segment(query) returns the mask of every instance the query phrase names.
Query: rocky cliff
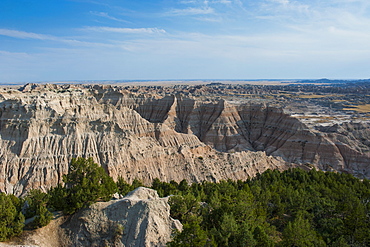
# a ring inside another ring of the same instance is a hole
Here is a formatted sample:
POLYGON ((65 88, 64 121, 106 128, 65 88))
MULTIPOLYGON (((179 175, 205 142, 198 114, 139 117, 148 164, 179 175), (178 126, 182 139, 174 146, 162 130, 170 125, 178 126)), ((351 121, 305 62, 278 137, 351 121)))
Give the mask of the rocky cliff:
POLYGON ((44 85, 33 88, 28 87, 3 93, 0 107, 0 190, 18 195, 22 194, 32 188, 46 189, 62 181, 62 175, 67 173, 70 159, 77 156, 86 157, 93 157, 95 161, 101 164, 115 180, 119 175, 131 182, 135 177, 149 184, 153 178, 158 178, 165 181, 186 179, 191 182, 198 182, 203 180, 216 181, 222 179, 243 179, 268 169, 287 169, 285 162, 268 156, 263 152, 253 152, 245 151, 234 153, 219 152, 203 142, 193 133, 181 133, 173 129, 173 123, 168 124, 163 120, 167 119, 166 110, 159 113, 154 108, 149 107, 151 101, 158 100, 158 108, 165 99, 159 99, 146 95, 136 95, 129 92, 118 92, 109 87, 105 89, 100 87, 98 89, 67 86, 44 85), (159 119, 148 120, 141 116, 146 112, 147 116, 159 119))
MULTIPOLYGON (((299 120, 284 113, 282 109, 262 104, 231 104, 222 99, 218 100, 200 101, 185 97, 180 94, 160 98, 148 97, 142 97, 137 101, 129 100, 126 94, 119 94, 115 92, 116 104, 131 108, 138 112, 142 117, 153 123, 162 123, 179 133, 192 134, 198 137, 200 141, 221 152, 262 151, 269 155, 281 158, 288 163, 303 164, 309 164, 324 170, 333 170, 352 173, 359 177, 370 178, 370 144, 368 140, 370 133, 370 124, 346 122, 340 125, 311 129, 299 120)), ((98 93, 100 99, 111 99, 109 90, 98 93)))
POLYGON ((161 97, 149 94, 140 94, 111 86, 35 85, 28 85, 16 90, 3 90, 0 95, 0 190, 19 195, 32 188, 46 189, 61 182, 62 175, 68 172, 68 164, 71 158, 76 156, 93 157, 95 161, 101 164, 115 180, 119 175, 130 181, 137 177, 147 183, 156 178, 166 181, 186 179, 191 182, 198 182, 203 180, 214 181, 222 179, 245 179, 267 169, 286 169, 294 163, 299 164, 310 163, 322 169, 332 169, 354 173, 359 176, 370 177, 368 145, 361 137, 369 131, 364 127, 362 131, 354 132, 351 138, 345 137, 337 131, 310 129, 298 120, 283 113, 281 109, 260 105, 233 104, 221 99, 200 100, 178 94, 161 97))

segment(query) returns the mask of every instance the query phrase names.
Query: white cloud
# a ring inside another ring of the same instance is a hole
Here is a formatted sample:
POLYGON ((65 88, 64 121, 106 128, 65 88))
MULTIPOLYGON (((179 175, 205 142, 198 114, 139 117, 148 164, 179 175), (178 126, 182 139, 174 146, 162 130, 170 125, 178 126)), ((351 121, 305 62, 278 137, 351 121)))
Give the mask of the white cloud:
POLYGON ((218 22, 218 23, 222 22, 222 18, 218 17, 214 18, 210 17, 212 18, 208 17, 196 17, 195 19, 206 22, 215 22, 213 23, 218 22))
POLYGON ((90 13, 96 16, 102 17, 112 20, 120 22, 130 23, 130 22, 123 19, 117 18, 109 15, 108 13, 104 12, 100 12, 90 11, 90 13))
POLYGON ((194 15, 203 15, 212 14, 215 12, 213 8, 209 7, 194 8, 190 7, 191 8, 179 9, 173 9, 167 12, 166 15, 177 16, 194 15))
POLYGON ((299 1, 281 0, 269 0, 263 5, 261 6, 265 7, 268 6, 267 10, 272 14, 278 12, 288 12, 296 14, 308 13, 310 10, 310 6, 309 4, 305 4, 304 1, 300 2, 299 1))
POLYGON ((193 4, 197 2, 194 0, 187 0, 189 1, 183 0, 185 1, 180 1, 181 4, 193 4))
POLYGON ((167 32, 163 29, 153 28, 121 28, 109 27, 97 26, 93 26, 91 27, 87 27, 83 29, 88 31, 105 32, 123 33, 127 34, 156 34, 165 33, 167 32))
POLYGON ((12 52, 1 50, 0 51, 0 56, 4 56, 19 57, 23 58, 27 57, 31 56, 30 55, 24 52, 12 52))
POLYGON ((0 74, 3 81, 20 80, 18 76, 23 75, 28 80, 38 80, 42 74, 43 80, 78 79, 128 79, 209 78, 270 78, 279 77, 283 78, 306 77, 349 77, 353 76, 362 77, 366 75, 365 71, 346 69, 349 65, 362 62, 364 66, 370 64, 366 61, 370 54, 370 43, 359 43, 359 39, 367 41, 368 37, 356 37, 351 41, 352 33, 344 33, 340 30, 334 28, 312 33, 307 33, 296 31, 288 33, 279 33, 224 35, 207 35, 199 33, 181 33, 155 36, 150 38, 143 38, 126 40, 122 39, 114 41, 114 49, 99 48, 81 49, 77 46, 70 49, 59 49, 51 48, 42 54, 33 55, 26 59, 22 59, 22 54, 14 56, 5 52, 0 52, 6 59, 1 58, 0 63, 5 70, 11 67, 17 69, 6 75, 0 74), (20 57, 16 61, 13 57, 20 57))
POLYGON ((289 4, 291 2, 288 0, 270 0, 268 1, 274 2, 285 5, 289 4))
POLYGON ((52 41, 65 43, 71 45, 101 47, 108 47, 112 46, 110 44, 98 43, 82 41, 74 39, 71 39, 49 35, 35 33, 16 30, 6 29, 0 29, 0 35, 6 36, 14 38, 25 39, 32 39, 46 41, 52 41))
MULTIPOLYGON (((167 12, 163 14, 145 15, 144 19, 137 19, 140 23, 151 20, 144 25, 155 28, 137 28, 111 27, 106 24, 87 24, 86 28, 77 23, 72 31, 79 31, 76 35, 57 36, 7 29, 0 29, 0 35, 21 39, 27 48, 37 43, 37 48, 28 54, 0 51, 0 65, 7 74, 5 78, 12 80, 23 73, 24 78, 39 78, 45 74, 51 78, 90 79, 129 78, 178 78, 253 77, 326 77, 330 75, 339 77, 356 75, 362 77, 368 73, 370 50, 370 23, 369 10, 362 7, 370 4, 370 0, 330 0, 326 1, 292 0, 262 0, 258 1, 222 0, 179 0, 178 3, 190 5, 172 5, 173 9, 166 8, 167 12), (170 17, 187 18, 191 32, 181 32, 182 25, 176 26, 177 21, 162 24, 170 17), (197 25, 197 20, 215 23, 197 25), (29 42, 30 38, 39 42, 29 42), (166 30, 178 30, 167 33, 166 30)), ((90 12, 90 14, 115 21, 126 22, 104 12, 90 12)), ((136 17, 137 11, 129 19, 144 17, 143 13, 136 17)), ((17 47, 17 51, 22 51, 22 47, 17 47)), ((0 74, 0 78, 4 78, 4 73, 0 74)), ((99 11, 107 11, 106 7, 99 11)))
POLYGON ((21 31, 8 29, 0 29, 0 35, 16 38, 26 39, 30 39, 47 40, 56 40, 57 38, 53 36, 28 32, 21 31))
POLYGON ((219 3, 226 4, 230 4, 233 2, 230 0, 213 0, 212 3, 219 3))
MULTIPOLYGON (((0 29, 0 35, 21 39, 32 39, 44 41, 51 41, 63 43, 74 46, 91 47, 116 47, 112 44, 108 43, 102 43, 83 41, 81 40, 55 36, 22 31, 17 30, 5 29, 0 29)), ((93 27, 87 27, 81 30, 84 30, 98 32, 108 32, 130 34, 163 34, 167 32, 163 29, 153 28, 125 28, 103 27, 97 27, 91 26, 93 27)))
POLYGON ((208 5, 209 3, 213 4, 211 3, 215 3, 230 4, 234 1, 230 0, 201 0, 203 1, 197 0, 199 1, 193 0, 184 0, 179 2, 182 4, 191 4, 208 5))

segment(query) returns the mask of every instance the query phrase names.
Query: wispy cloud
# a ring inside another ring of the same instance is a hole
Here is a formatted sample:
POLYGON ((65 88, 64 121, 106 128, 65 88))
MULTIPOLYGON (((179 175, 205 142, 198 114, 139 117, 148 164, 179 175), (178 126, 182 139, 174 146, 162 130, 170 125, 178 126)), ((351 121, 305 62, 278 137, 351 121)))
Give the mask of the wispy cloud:
POLYGON ((267 0, 271 3, 269 11, 264 12, 260 11, 261 16, 256 17, 261 18, 279 23, 284 29, 284 27, 303 33, 311 33, 311 35, 322 35, 321 32, 328 32, 328 30, 341 30, 351 33, 368 34, 370 31, 370 18, 368 14, 369 9, 366 5, 370 6, 370 1, 367 5, 363 4, 362 0, 333 0, 322 2, 319 4, 314 4, 307 1, 305 2, 301 2, 284 0, 267 0))
POLYGON ((275 13, 290 13, 289 15, 293 14, 297 15, 302 14, 309 14, 310 11, 314 11, 309 7, 311 6, 303 1, 301 2, 297 1, 285 0, 267 0, 265 3, 261 4, 261 10, 267 12, 271 15, 275 13))
MULTIPOLYGON (((252 77, 256 78, 334 76, 368 76, 370 49, 370 0, 257 0, 188 0, 164 1, 148 5, 130 4, 117 0, 71 0, 75 4, 90 3, 87 19, 83 19, 86 15, 86 7, 77 14, 82 18, 72 22, 66 21, 64 29, 48 31, 59 27, 52 23, 41 23, 34 29, 14 30, 4 24, 0 29, 0 43, 9 48, 9 51, 0 50, 0 80, 19 80, 25 78, 49 80, 55 78, 75 79, 138 78, 185 78, 192 77, 203 78, 252 77), (126 18, 133 22, 126 25, 126 18), (104 22, 104 24, 97 24, 96 20, 104 22)), ((21 26, 21 22, 13 26, 21 26)))
POLYGON ((181 4, 193 4, 197 2, 194 0, 183 0, 185 1, 180 1, 181 4))
POLYGON ((116 33, 133 34, 162 34, 167 32, 163 29, 153 28, 120 28, 112 27, 96 26, 92 26, 90 27, 86 27, 83 29, 88 31, 103 32, 112 32, 116 33))
POLYGON ((56 40, 57 38, 53 36, 28 32, 21 31, 8 29, 0 29, 0 35, 16 38, 24 39, 28 39, 47 40, 56 40))
POLYGON ((289 4, 291 2, 288 0, 270 0, 268 1, 273 2, 285 5, 289 4))
POLYGON ((46 41, 52 41, 66 43, 70 45, 89 46, 103 46, 108 47, 112 45, 102 43, 98 43, 82 41, 74 39, 70 39, 62 37, 53 36, 51 35, 41 34, 16 30, 8 29, 0 29, 0 35, 1 35, 14 38, 23 39, 32 39, 46 41))
POLYGON ((24 52, 12 52, 1 50, 0 51, 0 56, 16 56, 27 57, 30 55, 24 52))
POLYGON ((106 3, 105 3, 102 1, 86 0, 68 0, 71 1, 77 2, 88 3, 98 5, 107 6, 105 7, 110 7, 110 5, 106 3))
POLYGON ((227 4, 231 4, 234 3, 230 0, 213 0, 212 3, 218 3, 227 4))
POLYGON ((211 17, 197 17, 194 19, 200 20, 198 21, 209 22, 214 22, 214 23, 218 22, 218 23, 222 22, 222 18, 218 17, 213 18, 211 17))
POLYGON ((198 8, 188 7, 190 8, 180 9, 173 9, 165 13, 167 15, 174 16, 178 16, 195 15, 204 15, 211 14, 215 13, 215 10, 213 8, 206 6, 204 7, 198 8))
POLYGON ((122 19, 111 16, 107 13, 106 12, 102 12, 90 11, 91 14, 97 16, 106 18, 112 20, 120 22, 130 23, 129 21, 122 19))

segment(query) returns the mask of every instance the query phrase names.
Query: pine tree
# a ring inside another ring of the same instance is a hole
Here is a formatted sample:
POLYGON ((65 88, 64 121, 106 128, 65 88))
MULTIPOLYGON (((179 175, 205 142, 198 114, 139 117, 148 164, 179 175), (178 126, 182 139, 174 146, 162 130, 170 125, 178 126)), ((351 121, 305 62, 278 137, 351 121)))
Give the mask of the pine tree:
POLYGON ((56 189, 52 189, 50 193, 52 197, 50 201, 55 209, 61 207, 55 203, 62 202, 62 203, 64 213, 71 214, 77 210, 93 203, 100 199, 105 201, 111 199, 113 193, 117 192, 117 185, 109 175, 105 171, 102 167, 95 163, 94 163, 92 158, 85 159, 83 158, 73 158, 70 165, 69 173, 63 176, 64 187, 60 186, 56 187, 56 189))
POLYGON ((311 225, 307 219, 303 219, 300 215, 292 222, 289 222, 283 232, 283 241, 281 246, 283 246, 290 247, 288 246, 297 247, 306 247, 315 246, 315 244, 314 243, 318 241, 317 239, 316 232, 312 229, 311 225))
POLYGON ((4 193, 0 193, 0 241, 4 241, 8 239, 13 236, 19 235, 23 231, 24 223, 25 219, 23 215, 20 211, 20 208, 17 208, 19 199, 12 195, 7 195, 4 193))

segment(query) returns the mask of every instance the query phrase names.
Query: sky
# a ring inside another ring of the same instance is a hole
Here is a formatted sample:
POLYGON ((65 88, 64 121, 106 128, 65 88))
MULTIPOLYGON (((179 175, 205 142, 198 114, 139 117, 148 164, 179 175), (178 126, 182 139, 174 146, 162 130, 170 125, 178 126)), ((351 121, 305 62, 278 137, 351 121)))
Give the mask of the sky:
POLYGON ((219 79, 360 79, 370 78, 370 0, 151 0, 0 0, 0 83, 81 80, 158 80, 219 79))

